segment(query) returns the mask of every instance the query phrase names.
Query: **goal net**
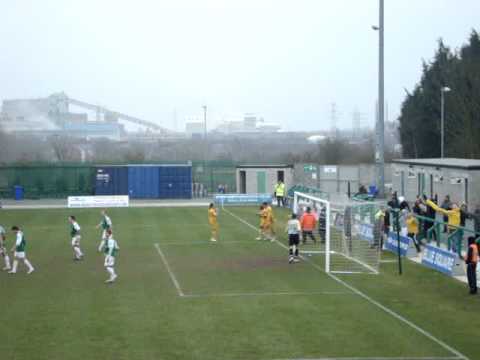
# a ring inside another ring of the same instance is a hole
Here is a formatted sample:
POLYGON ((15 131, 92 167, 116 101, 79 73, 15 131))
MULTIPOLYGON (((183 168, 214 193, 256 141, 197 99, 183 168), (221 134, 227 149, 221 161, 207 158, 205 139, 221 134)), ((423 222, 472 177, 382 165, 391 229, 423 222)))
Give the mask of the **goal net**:
POLYGON ((311 195, 295 191, 294 196, 293 211, 299 219, 309 210, 317 219, 317 227, 314 231, 315 242, 309 237, 302 238, 301 252, 308 255, 317 254, 324 256, 326 272, 337 273, 369 273, 378 274, 380 259, 382 228, 382 219, 376 215, 380 209, 380 205, 369 202, 354 202, 336 203, 311 195))

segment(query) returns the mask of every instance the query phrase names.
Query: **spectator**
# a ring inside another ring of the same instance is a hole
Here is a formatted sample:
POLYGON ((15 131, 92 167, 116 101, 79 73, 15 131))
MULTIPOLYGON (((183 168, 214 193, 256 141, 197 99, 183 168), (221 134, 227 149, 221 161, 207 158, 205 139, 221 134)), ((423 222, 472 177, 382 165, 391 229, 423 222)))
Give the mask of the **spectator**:
POLYGON ((372 247, 378 247, 380 244, 380 249, 383 245, 383 230, 385 213, 383 208, 382 208, 375 214, 375 218, 373 232, 373 242, 372 247))
POLYGON ((409 212, 411 211, 410 207, 408 203, 403 196, 400 196, 398 199, 399 203, 399 207, 401 210, 405 210, 405 208, 409 212))
POLYGON ((360 185, 359 187, 358 194, 368 194, 368 192, 365 186, 364 185, 360 185))
MULTIPOLYGON (((448 226, 448 230, 449 234, 453 234, 457 231, 460 224, 461 216, 460 217, 461 211, 457 204, 451 204, 451 211, 438 206, 430 200, 427 200, 427 205, 431 206, 434 210, 441 213, 445 216, 447 216, 448 226)), ((460 246, 457 246, 457 251, 460 256, 461 252, 460 246)), ((451 246, 449 246, 449 250, 451 250, 451 246)), ((459 243, 457 238, 457 244, 459 243)))
POLYGON ((391 213, 389 209, 387 208, 384 213, 384 224, 383 228, 385 241, 382 236, 382 248, 383 246, 383 242, 386 241, 387 241, 390 231, 391 227, 391 213))
POLYGON ((412 209, 413 213, 420 216, 424 216, 425 214, 424 209, 422 209, 422 204, 420 199, 418 198, 417 198, 412 209))
MULTIPOLYGON (((446 195, 440 207, 446 210, 451 210, 452 208, 452 204, 449 195, 446 195)), ((444 214, 443 219, 444 223, 447 223, 448 221, 448 216, 444 214)), ((448 226, 446 225, 444 225, 444 233, 448 232, 448 226)))
POLYGON ((326 208, 322 206, 319 213, 318 226, 320 239, 321 243, 325 243, 326 235, 326 208))
POLYGON ((397 192, 394 192, 391 199, 387 204, 390 208, 397 209, 401 206, 400 205, 399 200, 397 196, 397 192))
MULTIPOLYGON (((426 209, 425 213, 425 217, 426 217, 432 220, 430 221, 424 221, 423 225, 424 227, 425 236, 427 236, 428 231, 433 227, 434 227, 435 223, 436 212, 432 207, 424 203, 428 200, 427 199, 426 195, 423 195, 423 201, 422 201, 425 205, 426 209)), ((436 242, 437 238, 437 235, 435 229, 432 232, 433 237, 436 242)), ((437 201, 435 197, 434 199, 430 200, 436 204, 437 204, 437 201)))
POLYGON ((419 231, 419 225, 417 220, 411 212, 410 214, 408 214, 406 219, 407 231, 407 236, 412 239, 412 240, 417 251, 417 253, 421 253, 421 246, 420 248, 421 243, 417 238, 419 231))
POLYGON ((470 294, 477 294, 477 288, 476 269, 478 261, 478 247, 475 242, 475 238, 473 236, 468 238, 468 250, 467 254, 464 259, 467 265, 467 274, 468 282, 470 289, 470 294))

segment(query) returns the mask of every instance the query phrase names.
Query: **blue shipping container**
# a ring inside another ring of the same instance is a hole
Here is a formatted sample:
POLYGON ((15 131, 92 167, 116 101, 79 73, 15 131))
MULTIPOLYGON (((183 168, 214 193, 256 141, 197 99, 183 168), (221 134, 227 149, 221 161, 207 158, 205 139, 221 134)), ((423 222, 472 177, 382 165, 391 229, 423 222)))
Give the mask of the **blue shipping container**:
POLYGON ((136 199, 146 199, 159 198, 159 167, 155 165, 130 165, 128 168, 128 179, 129 197, 136 199))
POLYGON ((166 165, 159 167, 159 198, 166 199, 190 199, 192 196, 192 169, 190 165, 166 165))
POLYGON ((101 167, 96 167, 95 188, 95 195, 128 195, 128 168, 125 166, 105 166, 101 167))

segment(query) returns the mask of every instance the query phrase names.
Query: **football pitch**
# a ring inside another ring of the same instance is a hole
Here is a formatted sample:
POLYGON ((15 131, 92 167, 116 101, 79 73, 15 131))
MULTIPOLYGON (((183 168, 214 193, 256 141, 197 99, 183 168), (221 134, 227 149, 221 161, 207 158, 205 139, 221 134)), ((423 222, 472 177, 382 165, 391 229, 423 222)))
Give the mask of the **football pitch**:
MULTIPOLYGON (((13 225, 22 226, 27 240, 27 255, 37 271, 27 276, 22 263, 16 276, 0 272, 0 359, 164 359, 273 360, 285 359, 415 360, 480 359, 480 351, 477 339, 479 299, 468 295, 466 285, 410 262, 404 262, 404 275, 399 276, 392 256, 384 252, 380 275, 330 275, 325 273, 322 255, 306 257, 298 264, 288 264, 284 226, 288 212, 276 209, 278 241, 255 241, 258 220, 255 207, 228 207, 219 211, 220 240, 211 244, 206 209, 197 207, 131 208, 110 210, 115 237, 120 247, 116 268, 119 277, 116 283, 108 285, 103 282, 109 277, 103 266, 103 257, 97 250, 101 232, 94 226, 100 222, 99 209, 0 210, 0 224, 9 229, 13 225), (86 255, 85 261, 73 262, 67 217, 74 213, 82 229, 82 248, 86 255)), ((13 234, 8 232, 7 249, 13 244, 13 234)))

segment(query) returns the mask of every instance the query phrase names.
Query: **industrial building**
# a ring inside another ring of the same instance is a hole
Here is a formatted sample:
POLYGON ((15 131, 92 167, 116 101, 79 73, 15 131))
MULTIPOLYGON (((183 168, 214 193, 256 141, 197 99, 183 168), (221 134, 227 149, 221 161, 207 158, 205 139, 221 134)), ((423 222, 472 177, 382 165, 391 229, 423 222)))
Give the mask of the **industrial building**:
POLYGON ((17 132, 38 135, 65 135, 84 138, 102 137, 117 140, 126 135, 125 123, 132 124, 144 128, 151 134, 155 134, 159 137, 175 136, 174 132, 164 128, 155 123, 118 112, 110 110, 104 107, 71 98, 64 93, 56 93, 45 98, 5 100, 2 103, 2 110, 0 114, 0 128, 6 132, 17 132), (71 112, 70 105, 72 105, 85 111, 80 113, 71 112), (96 115, 94 119, 88 119, 88 112, 92 112, 96 115))
POLYGON ((405 196, 408 201, 415 200, 416 196, 424 194, 431 197, 437 194, 440 202, 446 195, 450 195, 452 201, 460 203, 466 203, 470 205, 470 208, 480 204, 480 160, 474 159, 443 158, 434 158, 430 159, 407 159, 393 160, 392 169, 393 190, 399 194, 405 196))
POLYGON ((229 121, 225 121, 218 126, 216 130, 217 132, 225 134, 246 133, 257 133, 274 132, 278 132, 281 128, 278 124, 274 123, 268 123, 264 121, 263 117, 250 113, 246 113, 242 119, 229 121))

